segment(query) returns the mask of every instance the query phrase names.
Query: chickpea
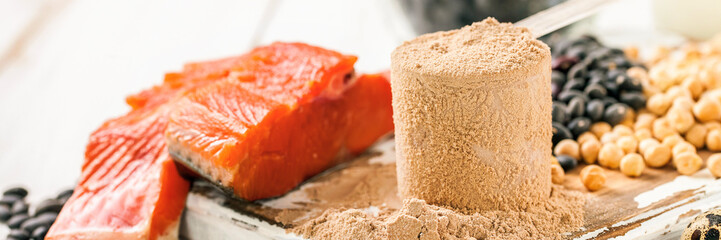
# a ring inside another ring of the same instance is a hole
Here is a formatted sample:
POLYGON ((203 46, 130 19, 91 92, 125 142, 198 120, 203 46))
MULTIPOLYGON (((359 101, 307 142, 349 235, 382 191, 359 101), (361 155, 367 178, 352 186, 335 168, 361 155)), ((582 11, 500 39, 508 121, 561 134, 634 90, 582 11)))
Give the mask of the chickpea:
POLYGON ((643 153, 643 156, 647 165, 651 167, 662 167, 666 165, 671 159, 671 149, 665 145, 661 144, 653 145, 647 147, 643 153))
POLYGON ((653 121, 657 118, 654 114, 650 113, 639 113, 634 124, 634 129, 638 131, 638 130, 643 129, 651 129, 653 121))
POLYGON ((581 146, 581 152, 583 159, 587 164, 591 164, 595 163, 598 157, 599 152, 601 148, 601 143, 597 140, 591 140, 584 142, 581 146))
POLYGON ((684 140, 681 136, 676 134, 676 135, 667 136, 667 137, 663 139, 662 144, 666 146, 670 149, 671 149, 677 144, 684 141, 684 140))
POLYGON ((668 136, 672 135, 676 135, 677 133, 670 123, 666 118, 658 118, 653 122, 653 126, 652 131, 654 137, 658 139, 663 139, 668 136))
POLYGON ((652 138, 652 134, 650 130, 648 129, 639 129, 635 131, 634 135, 636 138, 636 139, 640 141, 648 138, 652 138))
POLYGON ((592 133, 590 132, 586 132, 582 134, 577 138, 577 142, 582 145, 587 141, 592 140, 598 141, 598 138, 592 133))
POLYGON ((620 168, 621 172, 627 176, 633 177, 637 177, 641 175, 645 167, 645 164, 642 156, 636 153, 628 154, 621 159, 620 168))
POLYGON ((677 170, 680 174, 686 175, 690 175, 698 171, 701 167, 703 163, 702 159, 698 154, 691 152, 684 152, 673 158, 674 164, 676 166, 677 170))
POLYGON ((677 132, 681 133, 685 133, 695 122, 694 117, 690 109, 687 109, 683 107, 671 107, 666 116, 666 118, 670 124, 677 132))
POLYGON ((672 101, 663 94, 655 94, 648 99, 647 102, 646 108, 653 113, 657 115, 664 115, 671 105, 672 101))
MULTIPOLYGON (((630 46, 623 49, 624 54, 629 58, 629 60, 635 61, 639 60, 639 51, 638 47, 634 46, 630 46)), ((628 70, 630 76, 631 73, 631 69, 628 70)))
POLYGON ((686 110, 691 110, 694 105, 694 103, 693 99, 689 96, 681 96, 673 100, 671 107, 672 108, 677 107, 675 108, 680 108, 686 110))
POLYGON ((694 99, 698 99, 701 95, 705 89, 704 88, 703 84, 697 77, 693 76, 689 76, 683 81, 682 86, 684 88, 688 90, 691 94, 694 99))
POLYGON ((665 95, 671 99, 675 100, 680 99, 688 98, 690 99, 692 95, 688 90, 683 88, 680 86, 672 86, 666 91, 665 95))
POLYGON ((721 123, 720 123, 717 121, 712 121, 704 123, 704 125, 707 129, 709 131, 716 129, 721 129, 721 123))
POLYGON ((618 134, 611 132, 607 132, 601 137, 600 141, 605 144, 608 143, 613 143, 617 141, 620 136, 618 134))
POLYGON ((693 113, 697 119, 703 122, 709 122, 707 121, 717 120, 721 119, 721 103, 713 98, 707 97, 702 97, 693 107, 693 113))
POLYGON ((581 180, 583 184, 588 190, 593 191, 598 190, 604 186, 606 181, 606 176, 602 168, 601 168, 596 165, 589 165, 582 170, 579 175, 581 180))
POLYGON ((641 153, 643 153, 651 146, 662 144, 659 141, 653 138, 649 138, 641 141, 640 140, 639 147, 639 152, 641 153))
POLYGON ((609 123, 603 122, 599 122, 592 124, 590 128, 590 132, 594 133, 596 136, 596 137, 600 138, 606 133, 611 131, 613 129, 612 128, 609 123))
POLYGON ((638 142, 634 136, 624 136, 619 138, 616 142, 617 145, 627 154, 631 153, 635 153, 637 152, 638 142))
POLYGON ((612 132, 619 136, 619 137, 626 136, 631 136, 634 134, 632 129, 628 126, 624 125, 617 125, 613 128, 612 132))
POLYGON ((709 157, 706 164, 708 169, 712 174, 713 176, 718 177, 716 178, 721 177, 721 153, 716 153, 709 156, 709 157))
POLYGON ((696 150, 695 146, 689 143, 684 141, 685 142, 680 142, 675 145, 672 149, 672 156, 675 157, 681 154, 681 153, 688 152, 697 153, 696 150))
POLYGON ((707 89, 715 89, 721 87, 721 83, 712 76, 709 69, 700 69, 698 73, 699 80, 702 82, 707 89))
POLYGON ((706 137, 706 142, 705 144, 708 149, 712 151, 721 151, 721 129, 715 129, 709 131, 706 137))
POLYGON ((652 96, 660 94, 663 94, 663 90, 658 87, 650 83, 650 80, 642 80, 642 88, 643 86, 642 92, 644 96, 648 99, 650 99, 652 96))
POLYGON ((604 143, 600 150, 598 157, 598 161, 600 165, 612 169, 616 169, 619 167, 621 158, 624 156, 624 150, 614 143, 604 143))
POLYGON ((630 108, 626 110, 628 111, 627 112, 623 120, 617 126, 621 125, 622 126, 626 126, 632 128, 634 125, 634 120, 636 116, 636 115, 635 111, 631 108, 630 108))
POLYGON ((697 123, 688 130, 685 135, 685 140, 692 144, 697 148, 701 148, 704 147, 705 139, 708 131, 705 125, 697 123))
POLYGON ((580 148, 579 144, 575 141, 570 139, 565 139, 559 142, 558 142, 554 149, 554 153, 556 156, 561 155, 567 155, 572 157, 576 159, 580 159, 580 151, 579 153, 580 148))
POLYGON ((565 173, 563 169, 560 165, 552 165, 551 168, 551 179, 554 184, 563 184, 565 176, 565 173))

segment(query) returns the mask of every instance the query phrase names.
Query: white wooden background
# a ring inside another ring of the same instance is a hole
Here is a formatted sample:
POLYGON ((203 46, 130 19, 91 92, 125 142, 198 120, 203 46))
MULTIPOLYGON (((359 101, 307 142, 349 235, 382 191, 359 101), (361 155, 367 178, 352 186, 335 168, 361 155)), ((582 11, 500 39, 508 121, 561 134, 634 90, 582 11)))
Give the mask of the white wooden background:
MULTIPOLYGON (((124 114, 128 109, 124 102, 125 96, 161 82, 163 73, 180 69, 183 63, 241 54, 253 46, 278 41, 301 41, 360 56, 356 68, 363 73, 387 69, 390 61, 389 55, 395 46, 414 35, 396 0, 215 0, 211 1, 171 0, 0 0, 0 190, 20 184, 31 189, 30 200, 35 201, 52 196, 59 190, 73 186, 78 176, 88 135, 106 119, 124 114)), ((611 44, 657 44, 662 34, 653 29, 650 8, 651 0, 626 0, 605 10, 592 20, 592 29, 611 44)))

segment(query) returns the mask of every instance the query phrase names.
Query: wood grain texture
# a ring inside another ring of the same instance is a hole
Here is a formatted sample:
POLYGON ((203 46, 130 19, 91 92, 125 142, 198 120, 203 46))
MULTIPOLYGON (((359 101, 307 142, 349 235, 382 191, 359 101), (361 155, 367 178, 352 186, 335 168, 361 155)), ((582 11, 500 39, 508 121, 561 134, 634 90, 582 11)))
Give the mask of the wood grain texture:
MULTIPOLYGON (((587 193, 588 197, 585 207, 585 224, 581 230, 564 235, 571 239, 641 239, 678 238, 686 225, 697 215, 707 210, 721 206, 721 180, 716 179, 705 169, 691 176, 681 176, 670 166, 659 169, 646 169, 640 178, 630 178, 615 170, 605 169, 607 184, 599 191, 588 193, 577 175, 584 166, 580 166, 567 174, 564 184, 567 188, 587 193), (638 194, 645 194, 663 185, 661 192, 667 191, 668 196, 653 194, 643 202, 649 206, 639 207, 638 194), (694 186, 668 184, 679 179, 690 179, 696 182, 694 186)), ((185 224, 198 224, 196 219, 202 218, 207 226, 196 228, 201 229, 212 228, 222 232, 226 230, 213 227, 214 224, 228 224, 228 219, 248 225, 252 225, 254 239, 294 239, 298 237, 291 234, 278 235, 278 231, 293 226, 281 224, 275 220, 282 209, 270 207, 267 201, 249 202, 230 197, 208 183, 195 182, 191 195, 194 201, 188 201, 186 215, 192 215, 192 219, 184 219, 185 224), (206 210, 212 207, 224 209, 224 214, 206 210), (273 234, 264 236, 264 232, 273 234)), ((328 171, 304 183, 309 185, 324 181, 326 177, 335 174, 343 169, 354 167, 381 153, 375 148, 349 163, 328 171)), ((302 205, 305 200, 295 197, 303 195, 292 192, 279 198, 284 202, 296 202, 302 205)), ((189 239, 201 239, 203 233, 192 229, 188 229, 182 233, 189 239)), ((708 157, 709 152, 702 152, 702 158, 708 157)), ((396 156, 392 153, 385 156, 396 156)))

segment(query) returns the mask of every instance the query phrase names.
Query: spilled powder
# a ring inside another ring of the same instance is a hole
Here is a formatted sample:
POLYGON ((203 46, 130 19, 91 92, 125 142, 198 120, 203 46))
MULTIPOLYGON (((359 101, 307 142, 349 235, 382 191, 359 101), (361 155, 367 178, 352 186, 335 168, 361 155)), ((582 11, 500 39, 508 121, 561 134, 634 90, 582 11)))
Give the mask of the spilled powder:
POLYGON ((563 239, 563 233, 577 230, 583 223, 583 206, 585 202, 582 193, 563 189, 561 186, 554 186, 549 201, 537 206, 533 206, 523 211, 487 211, 479 213, 467 214, 451 209, 428 204, 424 200, 414 199, 406 199, 400 210, 384 209, 377 213, 370 213, 364 209, 350 208, 329 209, 320 216, 297 227, 292 229, 293 232, 311 239, 420 239, 424 240, 441 239, 563 239))
MULTIPOLYGON (((460 211, 428 204, 418 199, 400 200, 397 194, 393 143, 391 139, 380 144, 376 150, 382 153, 371 158, 361 158, 340 169, 331 171, 279 200, 287 198, 298 200, 291 206, 285 206, 276 213, 276 221, 290 227, 288 231, 310 239, 530 239, 564 239, 563 233, 577 231, 584 221, 583 211, 586 196, 580 192, 566 189, 554 184, 548 201, 519 211, 487 211, 471 214, 465 214, 460 211)), ((268 202, 266 206, 277 204, 268 202)))

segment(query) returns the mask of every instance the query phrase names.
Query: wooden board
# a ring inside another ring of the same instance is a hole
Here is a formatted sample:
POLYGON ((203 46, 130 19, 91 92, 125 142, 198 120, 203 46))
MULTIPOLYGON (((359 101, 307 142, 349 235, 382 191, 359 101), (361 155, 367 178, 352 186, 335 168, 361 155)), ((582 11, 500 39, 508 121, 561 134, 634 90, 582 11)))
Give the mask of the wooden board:
MULTIPOLYGON (((721 206, 721 180, 714 179, 706 168, 692 176, 680 176, 670 166, 662 169, 646 169, 641 177, 633 179, 613 170, 605 170, 608 177, 607 185, 603 189, 589 194, 585 207, 585 225, 579 231, 564 234, 570 239, 678 239, 685 226, 697 215, 707 210, 721 206)), ((297 189, 287 195, 266 202, 248 202, 229 197, 211 185, 200 181, 195 182, 189 198, 181 227, 181 235, 188 239, 207 239, 207 236, 232 237, 243 236, 247 239, 303 239, 298 236, 284 233, 284 226, 276 221, 277 211, 269 211, 271 202, 303 202, 298 193, 305 185, 313 184, 344 169, 353 168, 372 160, 379 155, 385 158, 395 156, 387 146, 393 144, 392 139, 378 145, 367 153, 350 163, 326 172, 320 176, 306 182, 297 189)), ((571 189, 587 192, 578 178, 578 173, 583 166, 580 166, 566 175, 565 186, 571 189)), ((702 157, 706 158, 710 154, 702 153, 702 157)), ((279 205, 273 204, 276 210, 279 205)))

